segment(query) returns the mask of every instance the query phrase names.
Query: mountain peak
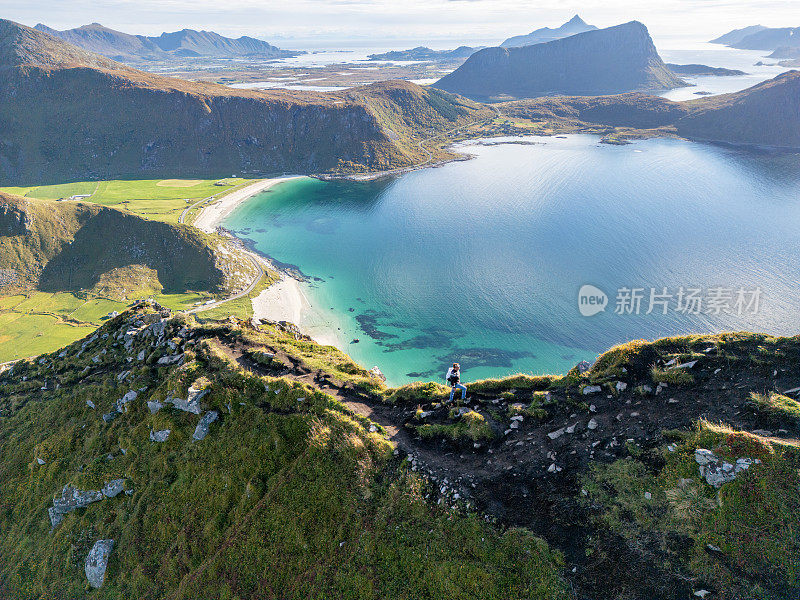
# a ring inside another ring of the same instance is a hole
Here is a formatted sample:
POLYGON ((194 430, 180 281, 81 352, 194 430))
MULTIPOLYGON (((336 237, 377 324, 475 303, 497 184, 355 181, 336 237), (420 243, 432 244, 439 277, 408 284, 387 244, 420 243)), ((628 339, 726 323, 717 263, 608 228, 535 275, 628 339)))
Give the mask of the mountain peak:
POLYGON ((570 25, 587 25, 587 23, 577 14, 576 14, 565 24, 570 25))
POLYGON ((50 32, 54 31, 42 25, 38 30, 9 20, 0 19, 0 67, 33 66, 43 68, 55 68, 85 66, 102 69, 115 70, 128 70, 124 66, 105 57, 79 48, 63 41, 50 32))

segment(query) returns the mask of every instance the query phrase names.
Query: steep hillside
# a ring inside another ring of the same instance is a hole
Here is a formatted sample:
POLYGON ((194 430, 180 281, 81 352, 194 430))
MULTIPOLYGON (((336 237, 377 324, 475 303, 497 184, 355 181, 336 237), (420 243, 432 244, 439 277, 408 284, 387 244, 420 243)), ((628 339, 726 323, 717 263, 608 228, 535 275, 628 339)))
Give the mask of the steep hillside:
POLYGON ((420 105, 397 107, 393 111, 403 111, 403 121, 413 125, 418 116, 438 112, 440 117, 420 123, 406 136, 392 130, 363 100, 374 95, 385 96, 385 90, 394 86, 403 91, 414 84, 389 82, 337 94, 282 91, 248 91, 157 76, 137 71, 79 49, 31 28, 0 21, 0 60, 5 56, 0 92, 0 175, 7 184, 34 182, 38 184, 68 180, 158 177, 229 176, 233 173, 317 172, 343 169, 362 171, 410 166, 428 156, 416 145, 428 132, 421 129, 434 122, 450 128, 481 118, 487 109, 445 94, 417 92, 420 105))
POLYGON ((393 389, 334 349, 318 346, 285 324, 200 324, 144 303, 108 322, 90 337, 52 354, 17 363, 0 375, 0 528, 0 588, 6 598, 114 598, 393 598, 666 599, 699 597, 789 600, 799 593, 800 549, 795 533, 800 525, 797 374, 800 340, 742 333, 632 342, 612 349, 591 365, 579 364, 565 376, 523 376, 471 383, 468 406, 444 406, 448 388, 428 382, 393 389))
POLYGON ((692 138, 751 144, 760 144, 796 148, 800 148, 800 71, 791 71, 741 92, 690 101, 685 104, 691 112, 676 123, 678 133, 692 138))
POLYGON ((217 242, 191 227, 149 221, 126 212, 85 203, 45 201, 0 194, 0 263, 4 270, 3 290, 79 291, 86 290, 133 269, 155 271, 159 283, 167 291, 203 290, 222 293, 234 287, 237 282, 236 272, 244 268, 232 262, 233 258, 223 258, 215 255, 214 249, 217 242))
POLYGON ((686 84, 668 70, 659 56, 645 26, 635 21, 623 25, 579 34, 551 42, 518 48, 488 48, 473 54, 463 65, 434 84, 437 88, 476 98, 490 98, 502 96, 531 97, 556 94, 579 95, 598 95, 651 89, 679 87, 686 84))
MULTIPOLYGON (((381 430, 314 385, 286 378, 248 373, 227 360, 215 338, 232 332, 230 328, 199 328, 180 319, 167 320, 148 307, 116 318, 91 337, 39 362, 16 365, 0 377, 0 486, 5 510, 0 511, 0 588, 7 599, 42 597, 58 600, 81 598, 193 599, 198 598, 498 598, 567 599, 557 554, 526 530, 496 528, 412 470, 402 456, 395 457, 381 430), (44 376, 50 386, 35 399, 30 386, 44 376)), ((295 336, 276 332, 272 341, 295 342, 295 336)), ((343 365, 359 369, 340 356, 343 365)))
POLYGON ((583 21, 577 13, 573 18, 559 27, 555 28, 544 27, 533 31, 528 34, 511 37, 499 45, 502 47, 518 47, 547 42, 592 30, 597 30, 596 26, 590 25, 583 21))

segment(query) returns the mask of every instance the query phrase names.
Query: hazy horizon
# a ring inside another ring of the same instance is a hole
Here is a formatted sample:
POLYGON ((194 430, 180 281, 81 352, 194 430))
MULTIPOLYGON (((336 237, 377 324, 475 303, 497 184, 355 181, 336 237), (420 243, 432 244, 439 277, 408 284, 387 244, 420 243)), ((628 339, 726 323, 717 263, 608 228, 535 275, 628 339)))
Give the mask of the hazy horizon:
POLYGON ((800 4, 793 0, 763 0, 747 2, 736 0, 668 0, 643 4, 628 0, 590 1, 579 4, 568 4, 555 0, 532 7, 507 0, 410 0, 400 3, 383 0, 300 0, 290 5, 273 1, 231 0, 223 4, 208 0, 108 0, 64 2, 53 0, 36 2, 13 0, 3 2, 2 17, 32 26, 40 22, 56 29, 67 29, 95 22, 132 34, 153 35, 185 28, 212 30, 231 37, 248 35, 274 42, 287 47, 392 46, 401 42, 422 42, 441 47, 458 43, 489 44, 545 26, 556 27, 576 14, 592 25, 606 27, 633 20, 643 21, 657 41, 676 37, 705 41, 735 28, 756 24, 777 27, 800 26, 800 4))

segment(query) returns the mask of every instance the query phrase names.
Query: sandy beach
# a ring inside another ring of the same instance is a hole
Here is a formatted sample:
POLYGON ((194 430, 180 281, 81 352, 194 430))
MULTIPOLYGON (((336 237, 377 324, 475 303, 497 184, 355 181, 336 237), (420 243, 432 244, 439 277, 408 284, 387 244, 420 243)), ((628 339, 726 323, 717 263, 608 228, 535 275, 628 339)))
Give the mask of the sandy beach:
POLYGON ((215 231, 218 225, 241 203, 251 197, 270 188, 279 183, 303 177, 302 175, 290 175, 258 181, 224 196, 219 200, 204 207, 193 223, 195 227, 207 233, 215 231))
MULTIPOLYGON (((255 318, 263 318, 275 321, 289 321, 299 326, 303 332, 319 343, 341 347, 341 341, 336 334, 337 326, 330 316, 325 315, 313 306, 303 291, 301 282, 282 271, 280 280, 263 291, 252 301, 255 318)), ((218 201, 203 208, 192 225, 208 233, 214 232, 221 222, 240 204, 251 197, 282 182, 303 177, 299 175, 291 175, 259 181, 244 187, 223 197, 218 201)), ((271 270, 277 270, 266 257, 252 253, 252 257, 271 270)))
POLYGON ((255 318, 263 318, 275 321, 288 321, 298 325, 303 332, 320 344, 337 346, 342 349, 343 345, 337 334, 337 325, 331 316, 327 315, 312 305, 302 288, 301 282, 284 273, 280 281, 272 285, 263 291, 252 301, 255 318))

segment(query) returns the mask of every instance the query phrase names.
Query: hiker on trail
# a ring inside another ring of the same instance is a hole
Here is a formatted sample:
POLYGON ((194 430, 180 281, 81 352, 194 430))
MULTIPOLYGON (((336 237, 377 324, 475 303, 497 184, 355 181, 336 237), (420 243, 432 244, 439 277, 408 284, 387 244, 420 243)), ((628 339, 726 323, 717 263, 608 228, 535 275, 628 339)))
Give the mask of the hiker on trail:
POLYGON ((446 379, 451 386, 451 391, 448 403, 452 402, 456 388, 460 389, 462 393, 461 400, 465 400, 467 390, 466 386, 460 383, 460 367, 459 363, 453 363, 452 367, 449 368, 446 375, 446 379))

